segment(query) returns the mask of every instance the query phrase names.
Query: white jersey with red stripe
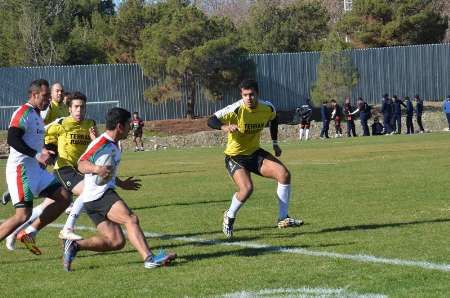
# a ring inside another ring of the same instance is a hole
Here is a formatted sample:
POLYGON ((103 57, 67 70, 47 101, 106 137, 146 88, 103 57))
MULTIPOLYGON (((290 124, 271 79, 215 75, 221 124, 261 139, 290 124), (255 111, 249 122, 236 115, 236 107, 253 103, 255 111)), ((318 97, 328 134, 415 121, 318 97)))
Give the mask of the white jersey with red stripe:
MULTIPOLYGON (((31 148, 40 153, 44 145, 44 140, 45 130, 44 123, 39 113, 31 104, 27 103, 17 109, 13 114, 10 122, 9 127, 13 127, 18 128, 24 131, 24 135, 22 137, 23 141, 31 148)), ((8 157, 7 166, 15 166, 19 164, 22 164, 25 159, 34 159, 34 157, 31 157, 19 152, 12 147, 10 147, 10 153, 8 157)))
MULTIPOLYGON (((79 161, 87 160, 95 164, 96 160, 101 156, 105 154, 112 156, 114 163, 113 169, 118 169, 117 168, 120 162, 121 156, 121 152, 117 144, 107 133, 104 133, 90 143, 86 151, 80 157, 79 161)), ((99 186, 95 182, 97 175, 93 174, 85 174, 84 181, 84 187, 83 191, 81 195, 83 198, 83 202, 88 202, 96 200, 100 198, 108 188, 115 188, 116 170, 115 170, 110 181, 104 185, 99 186)))

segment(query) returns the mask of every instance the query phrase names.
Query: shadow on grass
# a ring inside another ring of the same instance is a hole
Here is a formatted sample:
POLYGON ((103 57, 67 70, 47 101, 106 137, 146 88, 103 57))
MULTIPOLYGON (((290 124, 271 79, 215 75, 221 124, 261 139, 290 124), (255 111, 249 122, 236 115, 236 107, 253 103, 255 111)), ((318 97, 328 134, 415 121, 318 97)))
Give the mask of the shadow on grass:
POLYGON ((162 204, 149 206, 133 207, 129 207, 133 210, 152 209, 161 207, 180 206, 189 206, 196 205, 213 204, 227 202, 229 202, 229 199, 225 200, 221 200, 215 201, 214 200, 189 202, 178 202, 166 204, 162 204))
POLYGON ((393 228, 406 226, 413 225, 423 224, 436 223, 443 223, 450 222, 450 219, 436 219, 432 220, 413 221, 409 222, 390 223, 382 224, 365 224, 361 225, 345 226, 332 228, 328 228, 317 231, 306 232, 303 234, 318 234, 323 233, 340 232, 345 231, 366 230, 370 230, 384 228, 393 228))
MULTIPOLYGON (((206 170, 185 170, 181 171, 174 171, 162 172, 144 173, 139 173, 132 175, 135 177, 155 176, 162 175, 180 174, 187 173, 191 173, 206 172, 206 170)), ((119 176, 119 178, 126 178, 129 176, 119 176)))

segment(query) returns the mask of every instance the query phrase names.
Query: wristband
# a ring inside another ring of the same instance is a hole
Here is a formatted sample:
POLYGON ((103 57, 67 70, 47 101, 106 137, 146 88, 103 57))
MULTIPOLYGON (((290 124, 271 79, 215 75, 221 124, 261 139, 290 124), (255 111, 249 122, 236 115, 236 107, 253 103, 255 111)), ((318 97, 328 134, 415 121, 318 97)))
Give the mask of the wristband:
POLYGON ((278 145, 278 141, 276 140, 272 140, 272 145, 275 145, 273 146, 278 145))

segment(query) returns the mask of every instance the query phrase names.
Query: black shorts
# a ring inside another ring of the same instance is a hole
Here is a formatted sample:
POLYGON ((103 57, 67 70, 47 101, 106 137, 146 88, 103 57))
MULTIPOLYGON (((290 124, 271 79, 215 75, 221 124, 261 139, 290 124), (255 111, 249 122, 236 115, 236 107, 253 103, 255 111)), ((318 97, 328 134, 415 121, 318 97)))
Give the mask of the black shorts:
POLYGON ((101 222, 107 219, 107 215, 112 206, 118 201, 122 200, 118 194, 112 189, 107 189, 103 196, 96 200, 84 203, 84 206, 87 214, 97 227, 101 222))
POLYGON ((300 127, 304 129, 305 128, 309 129, 310 127, 310 121, 306 120, 301 120, 300 127))
POLYGON ((264 159, 271 155, 270 153, 261 148, 250 155, 241 155, 231 156, 225 155, 225 165, 228 172, 231 177, 234 175, 235 171, 242 168, 261 176, 260 169, 262 165, 264 159))
POLYGON ((133 132, 133 136, 136 137, 142 137, 143 133, 143 132, 142 128, 138 129, 135 129, 133 132))
POLYGON ((71 192, 74 187, 84 179, 84 175, 79 172, 74 168, 70 166, 66 166, 55 170, 54 172, 57 179, 64 187, 66 189, 71 192))

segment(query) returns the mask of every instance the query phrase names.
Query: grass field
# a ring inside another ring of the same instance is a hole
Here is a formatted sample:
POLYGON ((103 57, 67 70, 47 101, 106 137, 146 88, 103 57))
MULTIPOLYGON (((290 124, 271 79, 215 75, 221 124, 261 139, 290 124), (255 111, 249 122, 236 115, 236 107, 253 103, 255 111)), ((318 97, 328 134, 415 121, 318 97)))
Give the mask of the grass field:
MULTIPOLYGON (((281 230, 276 228, 277 204, 275 197, 276 182, 254 176, 255 192, 240 212, 235 225, 235 240, 227 242, 221 231, 222 214, 229 204, 234 187, 224 168, 222 148, 127 153, 123 155, 120 176, 134 175, 142 178, 143 186, 139 192, 120 192, 139 217, 143 228, 149 235, 148 241, 154 247, 178 252, 179 257, 172 266, 150 270, 145 269, 137 252, 128 244, 122 251, 102 254, 80 252, 73 264, 74 272, 66 273, 62 268, 60 244, 57 240, 58 228, 52 225, 41 232, 37 238, 44 255, 34 256, 20 246, 12 253, 0 244, 0 292, 2 297, 138 297, 325 297, 450 297, 450 157, 450 133, 438 133, 410 136, 386 136, 350 139, 316 140, 306 143, 282 143, 282 159, 292 172, 293 195, 290 211, 291 216, 305 219, 304 227, 281 230)), ((83 214, 78 222, 80 234, 87 237, 93 233, 91 221, 83 214)), ((0 219, 12 215, 11 205, 0 208, 0 219)), ((1 174, 0 187, 5 188, 5 177, 1 174)), ((5 163, 3 159, 0 166, 4 174, 5 163)), ((57 222, 65 222, 65 214, 57 222)))

